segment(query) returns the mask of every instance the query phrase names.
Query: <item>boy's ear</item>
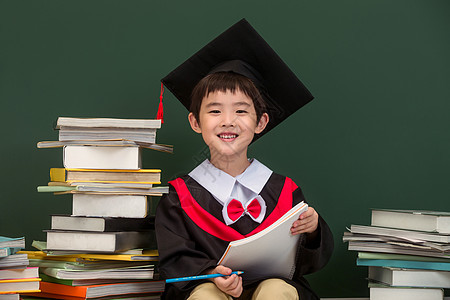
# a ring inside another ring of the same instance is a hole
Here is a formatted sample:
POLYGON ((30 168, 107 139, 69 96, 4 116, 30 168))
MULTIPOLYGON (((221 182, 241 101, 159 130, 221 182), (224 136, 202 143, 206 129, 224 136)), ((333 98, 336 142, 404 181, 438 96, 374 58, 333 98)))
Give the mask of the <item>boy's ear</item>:
POLYGON ((188 119, 191 127, 193 131, 195 131, 197 133, 201 133, 201 129, 199 123, 192 112, 190 112, 188 116, 188 119))
POLYGON ((269 117, 267 113, 263 113, 257 125, 255 132, 257 134, 261 133, 265 128, 269 121, 269 117))

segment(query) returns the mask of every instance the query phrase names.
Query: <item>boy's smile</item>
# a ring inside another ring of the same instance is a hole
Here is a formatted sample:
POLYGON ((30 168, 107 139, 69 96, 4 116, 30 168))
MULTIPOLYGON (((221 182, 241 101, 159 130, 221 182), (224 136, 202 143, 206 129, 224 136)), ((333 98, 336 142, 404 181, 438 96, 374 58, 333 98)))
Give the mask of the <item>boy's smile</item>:
POLYGON ((232 141, 238 137, 238 135, 233 133, 222 133, 218 135, 221 140, 222 138, 222 140, 227 142, 232 141))
POLYGON ((268 121, 268 116, 264 113, 258 123, 254 105, 252 100, 238 89, 235 93, 228 91, 224 92, 220 91, 209 93, 202 101, 199 114, 199 120, 196 120, 192 113, 188 116, 192 128, 196 133, 201 133, 205 143, 210 147, 211 162, 217 160, 221 161, 240 160, 247 160, 247 149, 255 134, 262 132, 268 121))

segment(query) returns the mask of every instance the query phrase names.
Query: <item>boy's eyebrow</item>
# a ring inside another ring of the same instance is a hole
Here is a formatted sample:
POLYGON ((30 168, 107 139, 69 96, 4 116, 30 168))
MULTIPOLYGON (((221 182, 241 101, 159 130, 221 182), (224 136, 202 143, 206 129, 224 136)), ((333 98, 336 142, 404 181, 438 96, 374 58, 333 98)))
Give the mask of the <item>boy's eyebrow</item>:
POLYGON ((236 106, 251 106, 251 104, 247 102, 243 101, 239 101, 241 102, 237 102, 232 105, 236 106))
POLYGON ((211 102, 207 104, 206 103, 206 108, 212 107, 215 106, 221 106, 223 105, 219 102, 211 102))
MULTIPOLYGON (((241 101, 233 103, 233 106, 244 106, 248 107, 252 105, 251 104, 245 101, 241 101)), ((207 104, 206 103, 206 108, 208 108, 218 106, 222 106, 224 105, 220 102, 211 102, 207 104)))

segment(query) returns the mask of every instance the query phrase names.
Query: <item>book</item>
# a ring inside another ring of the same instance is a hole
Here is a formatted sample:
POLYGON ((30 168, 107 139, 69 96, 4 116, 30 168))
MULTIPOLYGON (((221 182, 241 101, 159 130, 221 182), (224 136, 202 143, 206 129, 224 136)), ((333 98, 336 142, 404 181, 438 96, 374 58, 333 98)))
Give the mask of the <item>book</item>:
POLYGON ((15 293, 17 294, 0 294, 0 300, 19 300, 21 299, 19 294, 15 293))
POLYGON ((371 266, 386 267, 395 268, 416 269, 431 270, 446 271, 450 271, 450 260, 447 262, 431 262, 408 260, 384 259, 363 259, 357 258, 357 266, 371 266))
MULTIPOLYGON (((56 283, 71 286, 80 286, 99 285, 103 284, 120 283, 135 282, 144 281, 144 280, 128 279, 75 279, 71 280, 67 279, 60 279, 41 273, 40 276, 41 279, 46 282, 56 283)), ((148 279, 145 280, 146 281, 148 281, 148 279)))
POLYGON ((426 241, 418 239, 414 239, 401 237, 397 237, 390 235, 387 236, 374 234, 364 234, 345 232, 343 238, 343 242, 352 241, 357 241, 378 242, 382 242, 401 246, 418 248, 425 249, 435 249, 441 251, 446 252, 450 250, 450 244, 446 243, 439 243, 426 241))
POLYGON ((105 232, 101 233, 95 232, 67 231, 59 231, 47 230, 47 250, 54 250, 78 251, 87 252, 108 252, 113 253, 119 251, 123 251, 136 248, 146 248, 151 247, 152 237, 151 232, 137 232, 133 231, 123 232, 105 232))
POLYGON ((161 128, 161 120, 155 119, 130 119, 108 118, 87 118, 65 117, 58 117, 55 128, 59 130, 61 126, 84 127, 108 127, 131 128, 158 129, 161 128))
POLYGON ((99 285, 83 286, 70 286, 59 284, 46 282, 42 282, 40 287, 42 292, 45 293, 62 296, 67 295, 78 297, 83 297, 87 299, 111 296, 116 296, 132 294, 161 292, 164 290, 165 282, 163 281, 145 281, 143 282, 120 283, 99 285))
POLYGON ((79 193, 88 194, 101 194, 108 195, 112 194, 117 195, 136 195, 157 196, 161 196, 165 193, 168 193, 169 189, 168 186, 161 186, 149 188, 137 188, 119 187, 111 185, 110 186, 100 185, 69 185, 71 186, 63 185, 49 185, 47 186, 38 186, 37 189, 38 192, 50 192, 56 195, 67 194, 75 194, 79 193))
POLYGON ((111 189, 116 188, 133 188, 146 189, 150 189, 155 186, 152 184, 143 183, 135 182, 60 182, 50 181, 49 183, 48 181, 48 186, 66 186, 70 187, 75 186, 83 186, 87 187, 89 186, 98 187, 102 187, 111 189))
MULTIPOLYGON (((78 297, 70 295, 66 295, 46 293, 33 293, 25 295, 21 295, 22 300, 42 300, 50 299, 69 300, 85 300, 91 298, 82 297, 78 297)), ((160 299, 160 293, 143 293, 141 294, 120 295, 101 297, 94 298, 97 300, 151 300, 160 299)))
POLYGON ((28 278, 26 279, 14 279, 0 280, 0 294, 13 293, 33 292, 37 292, 41 289, 39 289, 40 284, 39 283, 41 279, 39 278, 28 278))
MULTIPOLYGON (((67 254, 54 256, 42 251, 20 251, 29 256, 30 260, 37 259, 41 259, 69 261, 79 261, 80 259, 91 260, 101 260, 124 261, 158 261, 159 258, 157 250, 146 249, 140 254, 124 254, 118 253, 112 254, 90 253, 83 253, 67 254)), ((47 248, 46 243, 44 248, 47 248)))
POLYGON ((13 248, 25 248, 25 237, 13 238, 2 236, 0 236, 0 248, 8 247, 13 248))
POLYGON ((14 254, 23 248, 19 248, 13 247, 15 248, 9 247, 2 247, 4 248, 0 248, 0 258, 8 256, 14 254))
POLYGON ((100 183, 104 182, 109 183, 137 183, 160 184, 161 176, 161 170, 157 169, 122 170, 112 169, 100 170, 102 169, 76 169, 54 168, 50 168, 50 180, 56 182, 96 182, 100 183))
POLYGON ((35 278, 39 277, 39 268, 35 267, 25 267, 27 268, 9 269, 0 269, 0 280, 13 279, 35 278))
POLYGON ((130 279, 145 279, 149 280, 153 279, 154 273, 154 268, 151 264, 146 266, 141 266, 122 268, 103 269, 93 270, 83 270, 79 269, 75 270, 47 267, 48 268, 41 268, 41 273, 45 274, 52 277, 59 279, 70 280, 91 279, 123 279, 121 280, 130 279))
POLYGON ((141 154, 140 147, 114 147, 92 146, 63 146, 63 164, 66 169, 132 169, 136 170, 141 168, 141 154))
POLYGON ((433 300, 443 300, 444 293, 442 289, 428 288, 397 287, 387 287, 380 286, 376 287, 370 287, 370 300, 433 300))
POLYGON ((24 267, 28 266, 29 262, 27 255, 19 252, 19 253, 14 254, 1 258, 0 259, 0 268, 16 268, 24 267))
POLYGON ((376 259, 391 260, 389 259, 396 260, 421 261, 426 262, 438 262, 449 263, 450 261, 449 259, 443 258, 428 257, 424 256, 406 255, 398 254, 382 253, 360 252, 358 252, 358 258, 363 259, 376 259))
POLYGON ((383 267, 369 266, 369 273, 368 278, 372 280, 393 286, 420 287, 443 288, 450 288, 450 272, 448 271, 425 270, 411 269, 403 269, 383 267))
POLYGON ((427 241, 439 243, 450 243, 450 235, 434 233, 430 233, 399 229, 388 228, 375 226, 351 225, 350 232, 354 233, 365 234, 369 234, 383 236, 389 236, 397 238, 402 238, 406 240, 414 240, 427 241))
POLYGON ((65 215, 51 215, 51 230, 64 230, 87 231, 103 232, 120 231, 141 231, 154 229, 154 216, 143 218, 123 218, 101 217, 88 217, 65 215))
POLYGON ((446 253, 439 250, 429 248, 411 247, 398 245, 387 243, 382 242, 362 241, 348 241, 348 250, 354 251, 369 252, 377 252, 397 254, 401 254, 422 256, 443 258, 450 259, 450 253, 446 253))
POLYGON ((43 241, 38 241, 34 240, 32 246, 40 251, 22 251, 19 253, 27 253, 29 258, 38 259, 45 259, 61 261, 80 262, 85 261, 89 261, 91 264, 93 260, 120 260, 112 258, 118 255, 143 255, 145 251, 145 253, 149 253, 153 251, 148 249, 130 249, 122 251, 115 252, 114 254, 99 254, 85 253, 81 252, 77 253, 73 251, 51 251, 47 250, 47 242, 43 241), (91 256, 99 256, 103 258, 95 258, 91 256))
POLYGON ((305 212, 308 208, 307 203, 301 202, 288 211, 277 221, 265 229, 249 237, 231 242, 229 244, 218 264, 226 266, 234 270, 244 270, 246 278, 259 278, 267 276, 279 276, 287 278, 292 278, 295 268, 295 263, 300 235, 291 235, 290 229, 294 221, 297 220, 301 213, 305 212), (282 246, 283 255, 278 255, 280 250, 282 246))
POLYGON ((41 141, 37 143, 37 148, 55 148, 62 147, 70 145, 87 146, 105 146, 109 147, 118 146, 138 146, 144 148, 155 150, 168 153, 173 153, 173 145, 158 144, 152 143, 146 143, 140 142, 121 139, 101 140, 95 139, 97 140, 81 140, 59 141, 41 141))
POLYGON ((404 229, 431 232, 437 232, 443 234, 450 234, 450 212, 442 212, 419 210, 400 210, 378 209, 372 209, 372 217, 371 226, 377 226, 404 229))
POLYGON ((156 129, 146 129, 124 128, 103 128, 75 127, 71 127, 61 126, 59 132, 59 141, 84 140, 97 140, 120 139, 124 139, 133 141, 137 142, 148 143, 155 143, 156 139, 156 129))
POLYGON ((147 261, 128 261, 110 260, 106 259, 102 260, 96 260, 79 258, 75 261, 67 260, 57 260, 47 259, 30 259, 30 265, 33 264, 37 267, 41 268, 51 268, 80 271, 92 271, 114 269, 133 268, 148 267, 154 267, 155 263, 147 261))
POLYGON ((148 213, 148 198, 144 195, 117 195, 85 194, 81 193, 79 194, 73 194, 72 203, 72 216, 79 216, 102 217, 134 218, 145 218, 148 213))

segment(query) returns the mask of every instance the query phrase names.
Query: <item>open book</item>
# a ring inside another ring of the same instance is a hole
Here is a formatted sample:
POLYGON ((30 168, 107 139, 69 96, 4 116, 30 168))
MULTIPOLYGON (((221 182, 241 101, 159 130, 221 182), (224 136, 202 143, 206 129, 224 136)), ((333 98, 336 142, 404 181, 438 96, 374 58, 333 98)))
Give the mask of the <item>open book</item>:
POLYGON ((224 265, 234 270, 240 270, 245 272, 245 277, 249 279, 267 276, 280 276, 286 278, 292 279, 295 269, 295 262, 300 235, 291 235, 290 230, 293 223, 308 207, 307 203, 301 202, 295 206, 274 223, 265 229, 256 234, 241 240, 234 241, 229 244, 218 264, 224 265))

